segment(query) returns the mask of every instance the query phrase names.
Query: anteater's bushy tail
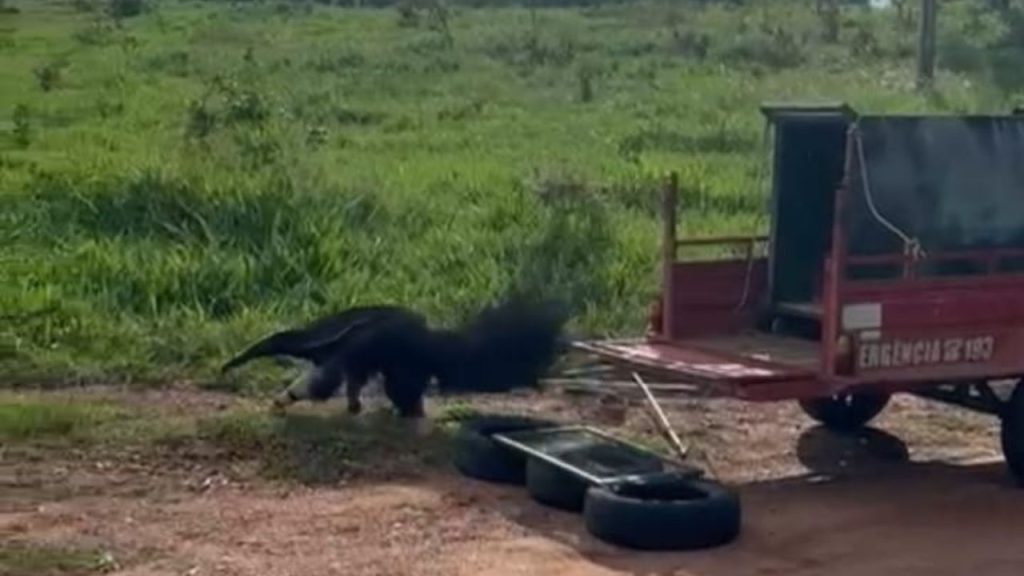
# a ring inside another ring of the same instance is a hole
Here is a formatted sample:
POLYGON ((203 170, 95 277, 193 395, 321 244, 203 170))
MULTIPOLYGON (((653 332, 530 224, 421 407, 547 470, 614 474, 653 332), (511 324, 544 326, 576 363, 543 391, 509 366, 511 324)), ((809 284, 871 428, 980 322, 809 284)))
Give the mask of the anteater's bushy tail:
POLYGON ((442 392, 504 392, 517 388, 536 387, 540 379, 552 366, 562 351, 564 327, 569 318, 566 309, 557 302, 514 298, 486 307, 458 330, 458 353, 449 353, 448 362, 457 365, 449 366, 446 377, 441 378, 439 384, 442 392))

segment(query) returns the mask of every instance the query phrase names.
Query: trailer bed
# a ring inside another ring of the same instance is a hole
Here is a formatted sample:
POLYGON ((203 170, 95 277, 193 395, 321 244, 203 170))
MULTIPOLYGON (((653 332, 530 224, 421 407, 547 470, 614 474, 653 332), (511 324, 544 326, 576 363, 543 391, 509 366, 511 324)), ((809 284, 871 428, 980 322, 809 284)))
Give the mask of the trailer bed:
POLYGON ((814 370, 820 361, 819 352, 821 347, 817 342, 801 339, 757 332, 751 332, 732 336, 697 338, 685 341, 686 345, 719 353, 732 357, 740 357, 777 363, 788 366, 807 368, 814 370))
POLYGON ((639 339, 580 342, 575 344, 577 349, 594 355, 611 364, 654 375, 667 381, 706 385, 722 387, 727 394, 751 398, 767 393, 772 395, 791 393, 790 386, 802 386, 817 380, 820 357, 820 345, 816 342, 790 337, 751 331, 728 336, 704 337, 673 341, 639 339))

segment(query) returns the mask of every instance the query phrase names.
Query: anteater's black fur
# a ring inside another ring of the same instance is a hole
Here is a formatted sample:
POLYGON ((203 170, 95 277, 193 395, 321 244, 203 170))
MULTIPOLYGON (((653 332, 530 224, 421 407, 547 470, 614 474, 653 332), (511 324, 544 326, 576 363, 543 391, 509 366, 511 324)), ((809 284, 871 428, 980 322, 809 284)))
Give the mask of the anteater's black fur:
POLYGON ((488 307, 462 326, 455 329, 434 329, 416 312, 397 306, 381 306, 353 308, 319 321, 305 329, 282 332, 268 337, 225 365, 226 371, 256 357, 286 355, 304 358, 313 363, 316 369, 308 381, 306 393, 310 400, 321 401, 333 396, 342 385, 346 385, 350 411, 359 412, 359 391, 373 375, 382 376, 385 394, 402 417, 419 417, 423 415, 423 399, 432 377, 437 379, 441 393, 506 391, 516 387, 533 386, 556 359, 561 343, 561 332, 567 317, 560 308, 552 304, 513 299, 502 304, 488 307))

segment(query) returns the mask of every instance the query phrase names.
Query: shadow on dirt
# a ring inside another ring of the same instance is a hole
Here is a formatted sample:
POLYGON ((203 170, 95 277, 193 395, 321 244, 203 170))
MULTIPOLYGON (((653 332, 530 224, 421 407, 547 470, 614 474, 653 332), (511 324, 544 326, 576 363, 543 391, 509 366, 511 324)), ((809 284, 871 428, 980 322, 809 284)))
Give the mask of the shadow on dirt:
MULTIPOLYGON (((1024 510, 1024 499, 1011 483, 1001 462, 961 465, 939 462, 912 462, 906 444, 889 433, 873 428, 842 436, 816 426, 805 431, 797 441, 797 457, 808 470, 805 474, 738 485, 744 508, 744 528, 738 540, 721 548, 685 553, 638 552, 604 544, 588 534, 580 516, 543 507, 520 490, 521 504, 504 506, 506 517, 534 534, 571 549, 583 559, 618 573, 648 576, 732 576, 750 574, 845 574, 906 573, 903 568, 911 564, 941 568, 928 571, 934 574, 963 574, 980 564, 978 558, 1005 558, 1005 547, 1024 548, 1024 536, 1013 527, 1024 510), (959 554, 954 561, 929 560, 930 549, 947 538, 959 554)), ((1016 573, 994 565, 986 574, 1016 573)))
POLYGON ((213 452, 214 458, 256 462, 265 476, 311 485, 326 486, 354 478, 382 481, 422 475, 423 469, 442 467, 448 459, 448 430, 440 424, 419 432, 412 422, 399 420, 387 410, 372 411, 357 416, 331 411, 311 409, 293 411, 281 416, 257 411, 240 411, 200 420, 196 435, 198 440, 213 452))
POLYGON ((894 435, 871 426, 848 434, 837 434, 821 426, 810 428, 799 436, 796 449, 797 458, 803 466, 815 473, 835 476, 842 475, 850 471, 856 475, 863 475, 894 466, 907 464, 911 458, 906 444, 894 435))

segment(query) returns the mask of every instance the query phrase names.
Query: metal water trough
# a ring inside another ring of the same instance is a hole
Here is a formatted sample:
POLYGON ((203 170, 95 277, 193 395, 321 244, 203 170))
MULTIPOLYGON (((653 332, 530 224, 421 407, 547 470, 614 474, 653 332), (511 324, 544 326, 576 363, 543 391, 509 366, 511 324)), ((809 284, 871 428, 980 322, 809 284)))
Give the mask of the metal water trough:
POLYGON ((700 469, 670 460, 652 451, 589 426, 560 426, 556 427, 493 435, 493 439, 508 448, 546 462, 593 485, 606 486, 664 474, 669 469, 669 473, 678 478, 698 478, 704 475, 700 469))

